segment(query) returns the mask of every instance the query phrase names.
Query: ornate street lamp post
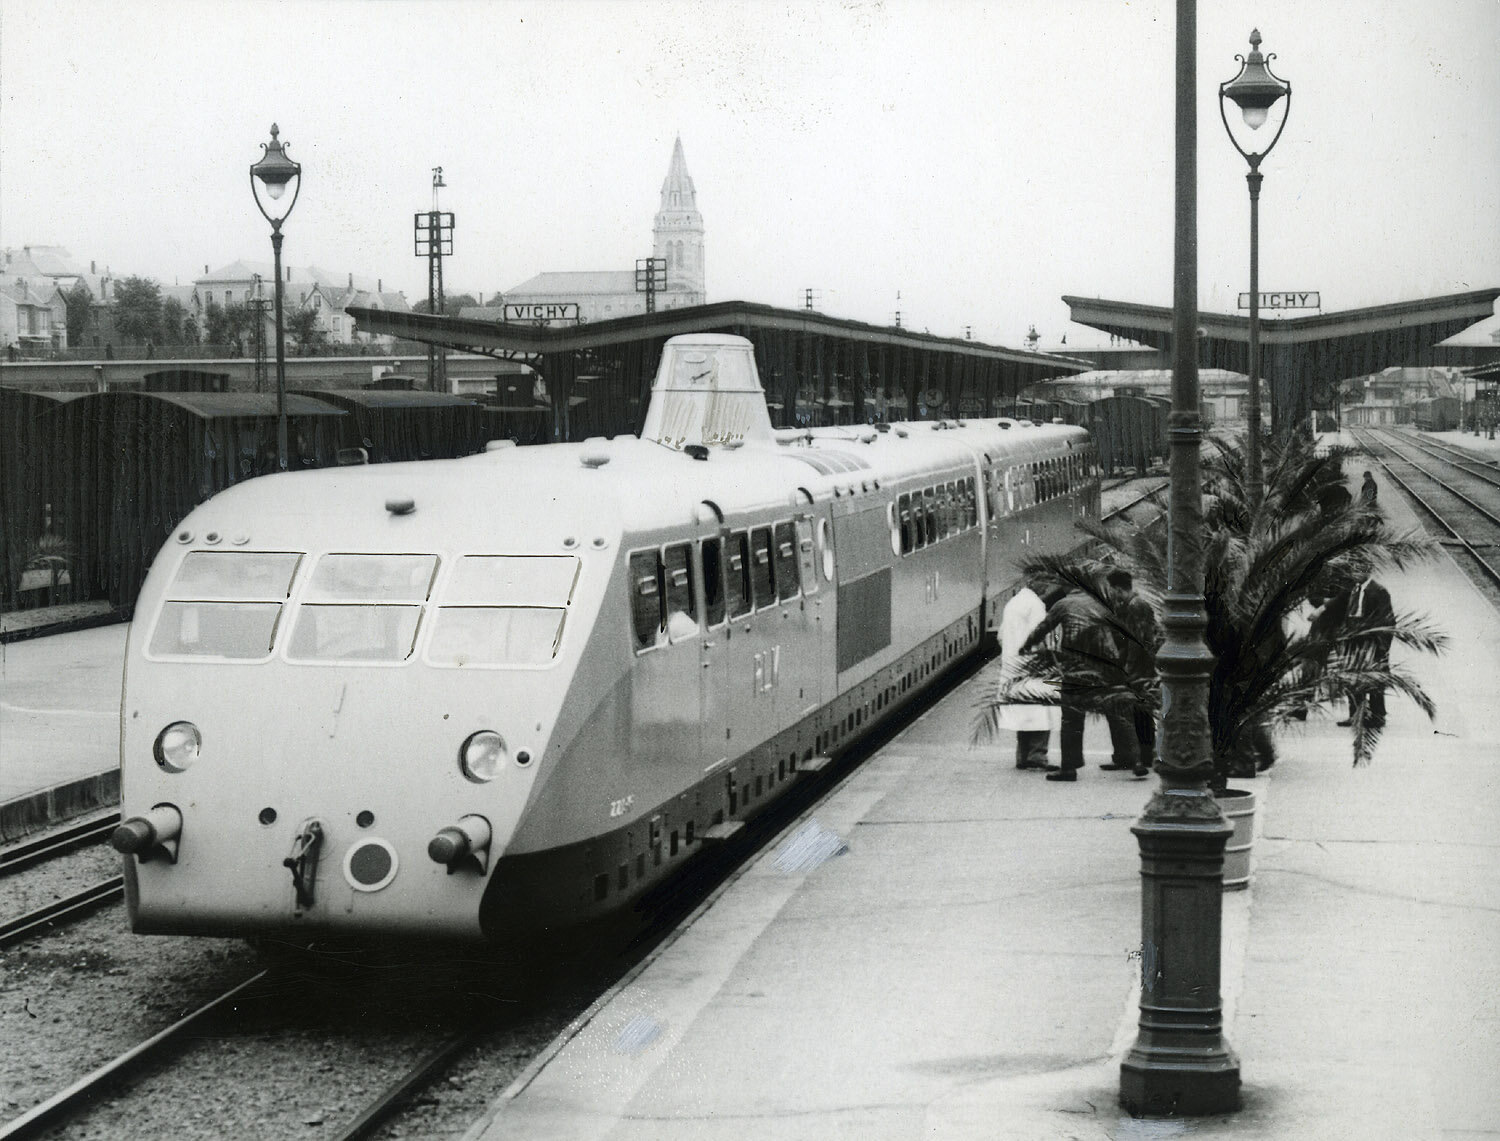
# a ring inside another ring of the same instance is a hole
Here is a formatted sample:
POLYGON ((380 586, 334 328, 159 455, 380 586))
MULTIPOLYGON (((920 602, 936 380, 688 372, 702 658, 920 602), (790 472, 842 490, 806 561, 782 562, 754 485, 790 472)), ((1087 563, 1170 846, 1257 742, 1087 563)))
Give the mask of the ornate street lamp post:
POLYGON ((1200 460, 1202 430, 1197 359, 1195 0, 1177 0, 1174 292, 1168 576, 1163 619, 1166 638, 1156 660, 1162 684, 1163 724, 1157 766, 1161 784, 1132 830, 1139 842, 1142 874, 1141 999, 1138 1037, 1121 1064, 1120 1102, 1132 1115, 1212 1115, 1236 1109, 1239 1101, 1239 1063, 1223 1035, 1220 990, 1223 849, 1231 831, 1207 785, 1212 770, 1207 694, 1214 660, 1205 643, 1204 555, 1200 460))
POLYGON ((1280 138, 1289 114, 1291 84, 1274 76, 1266 63, 1276 55, 1263 56, 1259 49, 1262 38, 1256 28, 1250 35, 1251 52, 1248 57, 1236 55, 1242 68, 1234 79, 1219 86, 1219 102, 1221 116, 1232 143, 1249 164, 1248 180, 1250 203, 1250 248, 1248 389, 1247 497, 1253 511, 1263 501, 1264 481, 1261 459, 1260 424, 1258 245, 1258 202, 1262 176, 1259 171, 1259 164, 1280 138), (1264 149, 1258 152, 1243 147, 1230 126, 1225 104, 1232 100, 1241 110, 1244 123, 1253 131, 1265 125, 1269 110, 1284 96, 1287 101, 1275 135, 1264 149))
POLYGON ((283 277, 281 264, 282 224, 291 212, 300 191, 301 166, 287 158, 283 145, 279 140, 279 128, 274 122, 270 128, 271 142, 262 145, 264 154, 260 161, 250 167, 252 191, 258 208, 271 225, 275 280, 274 301, 276 336, 277 430, 277 453, 279 470, 284 471, 288 468, 288 437, 286 412, 285 347, 283 312, 283 277), (288 183, 295 180, 293 192, 283 211, 274 207, 283 199, 288 183), (257 184, 257 180, 264 185, 264 192, 273 205, 269 210, 257 184))

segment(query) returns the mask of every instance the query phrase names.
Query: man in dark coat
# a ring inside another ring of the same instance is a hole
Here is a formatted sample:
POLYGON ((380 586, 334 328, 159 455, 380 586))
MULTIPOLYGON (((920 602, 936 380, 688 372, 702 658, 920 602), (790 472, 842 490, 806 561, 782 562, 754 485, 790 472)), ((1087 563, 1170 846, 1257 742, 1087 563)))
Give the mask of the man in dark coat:
MULTIPOLYGON (((1364 580, 1349 592, 1346 626, 1355 638, 1353 645, 1354 660, 1357 665, 1371 669, 1388 669, 1395 615, 1389 591, 1371 577, 1364 580)), ((1351 718, 1339 724, 1349 725, 1361 704, 1365 709, 1365 726, 1372 728, 1384 727, 1386 720, 1385 689, 1384 685, 1374 685, 1361 691, 1351 706, 1351 718)))
POLYGON ((1375 507, 1378 499, 1378 485, 1370 471, 1366 470, 1363 474, 1363 479, 1359 499, 1362 507, 1375 507))
MULTIPOLYGON (((1119 626, 1116 637, 1121 649, 1121 665, 1128 681, 1138 684, 1149 682, 1156 672, 1155 657, 1163 639, 1152 606, 1134 590, 1132 574, 1123 568, 1114 568, 1107 577, 1119 626)), ((1136 749, 1123 753, 1117 748, 1110 764, 1102 767, 1113 769, 1131 769, 1136 777, 1146 777, 1154 756, 1156 734, 1154 708, 1137 700, 1131 708, 1127 725, 1123 720, 1119 731, 1132 733, 1136 749)), ((1117 732, 1111 722, 1112 736, 1117 732)))
MULTIPOLYGON (((1040 646, 1053 629, 1061 629, 1063 673, 1060 689, 1061 717, 1060 736, 1061 770, 1046 775, 1048 781, 1077 781, 1077 771, 1083 767, 1083 737, 1086 712, 1080 700, 1086 686, 1077 676, 1078 665, 1085 662, 1105 669, 1119 661, 1119 650, 1111 631, 1111 618, 1103 606, 1087 592, 1075 588, 1050 602, 1048 613, 1023 644, 1022 653, 1029 652, 1040 646)), ((1135 767, 1132 754, 1129 767, 1135 767)))

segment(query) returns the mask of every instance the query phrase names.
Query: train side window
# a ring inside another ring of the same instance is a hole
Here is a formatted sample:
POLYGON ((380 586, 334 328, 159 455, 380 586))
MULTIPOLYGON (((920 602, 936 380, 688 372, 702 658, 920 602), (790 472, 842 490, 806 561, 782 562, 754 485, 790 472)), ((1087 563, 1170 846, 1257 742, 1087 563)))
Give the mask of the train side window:
POLYGON ((705 617, 707 624, 711 629, 725 622, 726 608, 722 540, 717 537, 703 540, 701 547, 705 617))
POLYGON ((913 532, 913 550, 924 549, 927 544, 927 535, 926 518, 924 504, 924 492, 919 490, 912 493, 911 504, 911 516, 913 532))
POLYGON ((956 534, 963 529, 963 522, 964 514, 961 508, 961 484, 955 481, 947 483, 947 501, 949 520, 948 530, 949 534, 956 534))
POLYGON ((923 493, 923 500, 926 541, 929 545, 935 543, 938 537, 938 526, 936 504, 936 488, 926 488, 923 493))
POLYGON ((805 517, 796 520, 795 529, 797 540, 801 585, 804 595, 814 595, 819 589, 817 569, 817 556, 815 552, 813 521, 805 517))
POLYGON ((729 535, 725 561, 725 579, 726 595, 730 617, 736 619, 750 613, 752 609, 750 586, 750 563, 748 534, 742 530, 729 535))
POLYGON ((697 611, 691 572, 691 543, 671 545, 665 549, 663 559, 666 608, 666 631, 671 641, 676 642, 695 636, 698 632, 697 611))
POLYGON ((790 521, 776 523, 774 531, 775 553, 775 579, 778 586, 779 599, 785 601, 797 597, 799 592, 797 546, 794 524, 790 521))
POLYGON ((972 528, 978 526, 978 504, 976 480, 970 476, 966 481, 966 505, 968 526, 972 528))
POLYGON ((751 555, 751 575, 754 603, 757 610, 776 603, 775 570, 773 559, 772 531, 768 526, 752 530, 750 539, 751 555))
POLYGON ((655 550, 635 552, 630 556, 629 577, 631 596, 631 612, 635 650, 640 651, 652 648, 660 644, 665 630, 663 571, 659 552, 655 550))
POLYGON ((915 546, 910 494, 906 493, 899 496, 897 505, 900 531, 900 554, 905 555, 910 554, 915 546))

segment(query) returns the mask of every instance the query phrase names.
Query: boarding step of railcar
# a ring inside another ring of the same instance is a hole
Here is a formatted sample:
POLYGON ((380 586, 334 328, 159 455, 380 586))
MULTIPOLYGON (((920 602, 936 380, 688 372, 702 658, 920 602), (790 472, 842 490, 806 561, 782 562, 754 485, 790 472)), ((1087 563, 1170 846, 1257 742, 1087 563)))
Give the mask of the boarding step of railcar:
POLYGON ((827 755, 816 755, 799 762, 797 772, 809 774, 819 772, 831 762, 832 758, 827 755))

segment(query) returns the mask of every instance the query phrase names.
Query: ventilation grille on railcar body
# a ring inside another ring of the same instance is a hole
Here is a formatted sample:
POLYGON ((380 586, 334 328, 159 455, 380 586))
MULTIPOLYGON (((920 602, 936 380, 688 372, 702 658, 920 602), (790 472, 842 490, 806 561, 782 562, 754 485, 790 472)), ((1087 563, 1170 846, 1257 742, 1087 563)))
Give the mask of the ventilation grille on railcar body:
POLYGON ((810 466, 823 475, 868 470, 871 465, 859 457, 840 452, 820 449, 794 452, 794 457, 810 466))

